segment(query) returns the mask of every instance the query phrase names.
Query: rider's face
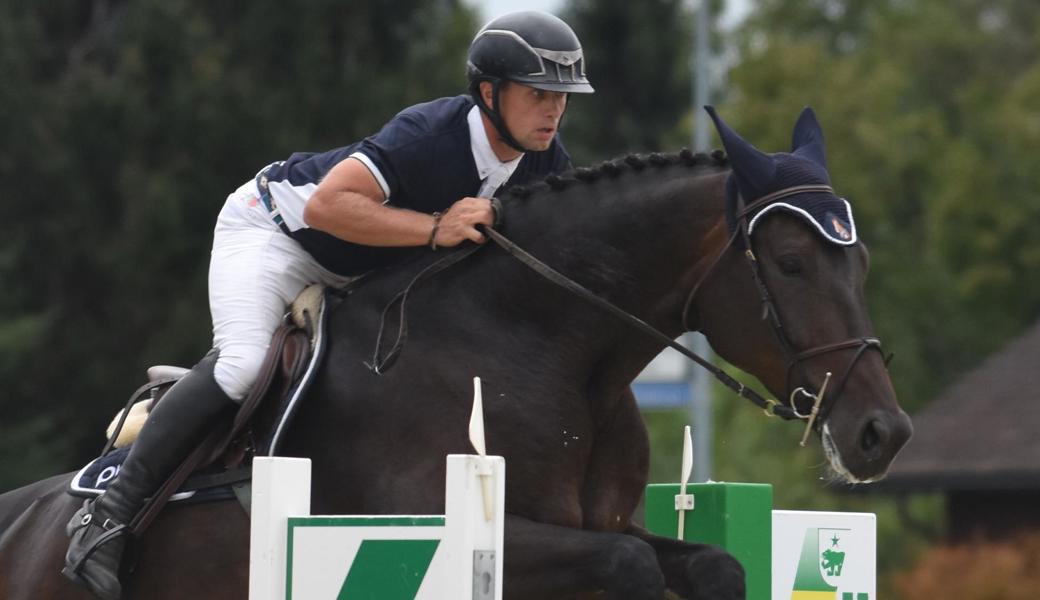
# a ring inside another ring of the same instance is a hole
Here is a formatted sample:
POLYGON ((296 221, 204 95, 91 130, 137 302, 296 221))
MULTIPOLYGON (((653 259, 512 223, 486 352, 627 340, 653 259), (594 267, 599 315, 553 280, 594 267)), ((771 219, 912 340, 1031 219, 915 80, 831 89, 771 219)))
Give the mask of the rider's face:
POLYGON ((500 113, 513 137, 524 147, 530 150, 542 151, 548 149, 557 131, 558 125, 567 106, 567 93, 547 91, 512 82, 506 82, 501 88, 499 97, 500 113))

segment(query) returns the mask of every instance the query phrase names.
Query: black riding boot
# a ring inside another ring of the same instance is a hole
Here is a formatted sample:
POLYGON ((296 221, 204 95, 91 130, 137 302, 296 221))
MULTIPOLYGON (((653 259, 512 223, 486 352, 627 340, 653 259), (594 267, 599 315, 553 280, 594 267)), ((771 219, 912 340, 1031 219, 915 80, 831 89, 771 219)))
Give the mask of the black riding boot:
POLYGON ((66 530, 71 539, 62 573, 68 578, 82 585, 104 600, 119 600, 121 593, 119 571, 128 525, 148 497, 154 493, 188 455, 205 437, 216 418, 234 404, 214 381, 213 371, 218 352, 212 351, 169 390, 153 408, 116 477, 102 496, 84 503, 67 525, 66 530))

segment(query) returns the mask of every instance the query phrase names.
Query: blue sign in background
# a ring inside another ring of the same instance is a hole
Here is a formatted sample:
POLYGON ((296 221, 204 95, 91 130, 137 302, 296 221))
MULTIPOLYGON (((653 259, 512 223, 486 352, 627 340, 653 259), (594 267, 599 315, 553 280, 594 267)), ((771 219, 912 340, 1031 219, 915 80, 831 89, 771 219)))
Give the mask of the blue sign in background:
POLYGON ((689 407, 691 399, 690 382, 636 382, 632 385, 639 407, 645 409, 672 409, 689 407))

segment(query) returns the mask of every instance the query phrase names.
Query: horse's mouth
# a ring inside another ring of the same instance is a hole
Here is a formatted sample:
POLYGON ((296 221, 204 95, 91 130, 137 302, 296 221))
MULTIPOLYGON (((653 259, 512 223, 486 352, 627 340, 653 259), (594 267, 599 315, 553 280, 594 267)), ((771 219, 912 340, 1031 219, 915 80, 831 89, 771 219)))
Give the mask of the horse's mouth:
POLYGON ((872 483, 876 478, 861 479, 852 474, 850 470, 844 465, 839 451, 834 441, 829 429, 829 424, 824 423, 821 432, 821 440, 825 456, 827 459, 831 468, 837 475, 848 483, 872 483))

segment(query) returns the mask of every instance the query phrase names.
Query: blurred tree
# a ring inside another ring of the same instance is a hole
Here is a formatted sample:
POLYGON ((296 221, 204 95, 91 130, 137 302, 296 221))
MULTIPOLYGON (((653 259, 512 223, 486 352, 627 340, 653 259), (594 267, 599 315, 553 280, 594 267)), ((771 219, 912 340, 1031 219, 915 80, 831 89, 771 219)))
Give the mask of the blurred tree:
MULTIPOLYGON (((730 74, 728 95, 719 105, 725 116, 749 139, 768 152, 789 149, 791 124, 803 105, 813 105, 826 132, 830 170, 837 191, 851 200, 860 232, 871 251, 872 267, 866 290, 878 333, 896 357, 891 372, 903 406, 913 412, 965 370, 1040 315, 1040 291, 1035 273, 1040 252, 1040 233, 1032 225, 1040 215, 1035 151, 1040 133, 1040 79, 1036 57, 1040 4, 1023 0, 812 0, 800 3, 761 0, 736 37, 739 59, 730 74)), ((822 493, 817 476, 827 477, 820 453, 795 452, 794 432, 726 402, 718 402, 717 477, 774 482, 778 506, 853 509, 858 506, 879 513, 879 567, 889 573, 923 548, 923 536, 902 531, 894 503, 822 493)), ((934 522, 938 499, 923 498, 910 507, 916 518, 934 522)), ((895 594, 890 580, 882 580, 882 596, 895 594)))
POLYGON ((897 357, 892 372, 907 408, 916 409, 960 372, 1040 315, 1040 282, 1030 276, 1040 255, 1040 235, 1030 225, 1040 210, 1035 161, 1028 149, 1037 142, 1038 68, 1034 58, 1040 6, 1021 0, 816 1, 801 3, 763 0, 741 33, 739 65, 732 71, 728 110, 748 137, 775 151, 787 148, 791 120, 803 104, 815 106, 827 133, 832 176, 839 191, 851 199, 863 237, 871 247, 873 267, 867 290, 879 333, 897 357))
POLYGON ((683 130, 677 127, 684 115, 688 115, 691 97, 690 55, 692 20, 684 0, 654 0, 643 2, 632 2, 625 0, 571 0, 563 16, 579 35, 587 61, 587 73, 597 93, 589 98, 576 98, 573 107, 566 115, 565 142, 577 164, 586 164, 627 153, 677 149, 688 144, 689 128, 683 130))
POLYGON ((173 0, 108 0, 37 2, 14 0, 0 4, 0 179, 0 210, 9 226, 0 243, 0 383, 0 457, 0 490, 76 465, 100 449, 103 425, 143 379, 143 368, 156 363, 192 364, 211 343, 205 280, 213 222, 227 194, 266 164, 298 150, 325 150, 369 135, 398 110, 414 102, 464 91, 465 51, 477 25, 473 11, 457 0, 343 3, 326 0, 291 6, 263 0, 244 5, 173 0))

